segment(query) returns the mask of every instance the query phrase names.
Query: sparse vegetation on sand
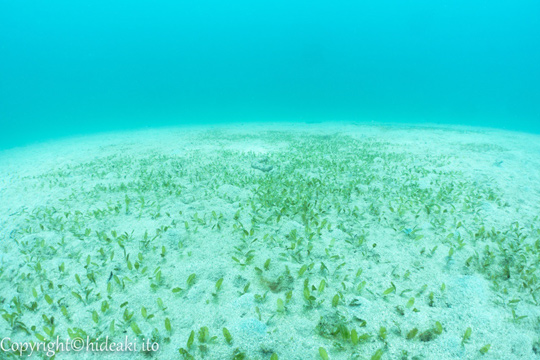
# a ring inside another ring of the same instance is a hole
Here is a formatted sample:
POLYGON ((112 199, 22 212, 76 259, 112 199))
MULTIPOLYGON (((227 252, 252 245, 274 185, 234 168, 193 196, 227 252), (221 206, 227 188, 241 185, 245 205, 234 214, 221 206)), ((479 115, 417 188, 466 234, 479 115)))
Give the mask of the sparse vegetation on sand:
MULTIPOLYGON (((0 230, 0 334, 15 341, 45 341, 78 337, 94 339, 113 338, 151 339, 161 344, 156 358, 215 359, 448 359, 462 358, 531 359, 539 356, 540 298, 540 226, 538 208, 523 207, 494 179, 476 174, 460 164, 473 157, 492 166, 494 157, 506 150, 500 145, 475 144, 456 145, 455 151, 420 152, 391 138, 271 131, 248 133, 213 131, 198 134, 195 141, 210 147, 186 148, 175 155, 156 147, 143 155, 133 155, 128 151, 107 151, 88 161, 68 164, 34 175, 19 174, 9 185, 14 191, 36 194, 35 201, 18 204, 16 198, 3 198, 18 210, 4 219, 4 228, 0 230), (257 142, 258 151, 242 145, 257 142)), ((132 358, 145 358, 152 354, 133 353, 132 358)), ((93 354, 76 353, 77 358, 91 358, 93 354)), ((14 354, 4 353, 2 358, 19 358, 14 354)))

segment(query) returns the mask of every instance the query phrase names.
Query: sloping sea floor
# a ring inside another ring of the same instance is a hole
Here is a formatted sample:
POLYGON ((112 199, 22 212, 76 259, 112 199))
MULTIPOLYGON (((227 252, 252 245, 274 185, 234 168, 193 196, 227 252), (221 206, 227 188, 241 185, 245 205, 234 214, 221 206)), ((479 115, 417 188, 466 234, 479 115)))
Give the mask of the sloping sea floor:
MULTIPOLYGON (((176 128, 90 136, 45 143, 0 153, 0 337, 12 339, 3 345, 79 338, 96 342, 129 340, 140 345, 148 339, 160 345, 158 351, 58 352, 56 359, 321 359, 475 359, 540 359, 540 218, 540 136, 480 128, 359 125, 351 124, 265 124, 206 128, 176 128)), ((33 358, 48 358, 42 350, 33 354, 33 358)), ((1 358, 19 358, 7 352, 1 358)))

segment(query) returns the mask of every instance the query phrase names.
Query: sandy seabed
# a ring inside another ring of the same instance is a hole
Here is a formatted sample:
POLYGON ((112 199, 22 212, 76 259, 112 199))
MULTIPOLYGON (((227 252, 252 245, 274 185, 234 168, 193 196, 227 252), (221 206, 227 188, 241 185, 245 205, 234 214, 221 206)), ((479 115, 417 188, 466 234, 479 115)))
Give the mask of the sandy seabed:
MULTIPOLYGON (((283 123, 150 130, 79 137, 0 152, 0 333, 4 347, 19 343, 82 338, 102 345, 104 340, 122 342, 126 336, 140 347, 146 340, 159 344, 159 351, 59 352, 56 359, 377 359, 540 359, 540 136, 482 128, 350 124, 289 124, 283 123)), ((0 358, 20 358, 2 349, 0 358)), ((33 358, 48 358, 44 351, 37 351, 33 358)))

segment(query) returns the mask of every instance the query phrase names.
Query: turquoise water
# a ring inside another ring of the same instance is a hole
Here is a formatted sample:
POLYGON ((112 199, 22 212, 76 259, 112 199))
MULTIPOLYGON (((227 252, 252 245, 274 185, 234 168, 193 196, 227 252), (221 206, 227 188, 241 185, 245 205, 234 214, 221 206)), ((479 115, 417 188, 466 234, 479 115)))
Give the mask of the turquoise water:
POLYGON ((194 2, 172 1, 2 1, 0 8, 0 147, 5 148, 54 137, 99 131, 206 122, 259 121, 330 121, 337 120, 448 123, 497 127, 534 132, 540 132, 540 3, 536 1, 387 1, 200 1, 194 2))

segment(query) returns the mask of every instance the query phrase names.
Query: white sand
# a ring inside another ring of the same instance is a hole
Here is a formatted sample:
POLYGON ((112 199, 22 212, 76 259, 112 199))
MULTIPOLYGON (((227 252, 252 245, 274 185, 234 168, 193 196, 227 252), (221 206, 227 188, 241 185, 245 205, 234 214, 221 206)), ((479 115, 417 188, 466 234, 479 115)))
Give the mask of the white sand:
MULTIPOLYGON (((161 345, 155 359, 179 359, 192 330, 197 334, 188 352, 195 358, 224 359, 269 359, 274 352, 281 359, 319 359, 319 347, 325 348, 331 359, 370 359, 379 348, 383 359, 540 359, 540 285, 537 268, 540 255, 540 136, 481 128, 346 124, 278 124, 151 130, 80 137, 0 152, 0 310, 21 323, 0 319, 0 338, 9 337, 15 341, 37 341, 35 332, 47 338, 43 314, 54 317, 55 335, 67 340, 69 329, 81 328, 88 336, 138 339, 131 324, 136 324, 144 338, 154 337, 161 345), (200 342, 197 335, 203 325, 215 339, 200 342), (368 338, 352 344, 350 333, 352 329, 368 338), (225 326, 232 335, 232 344, 226 343, 222 331, 225 326), (461 342, 467 327, 472 329, 469 341, 461 342), (215 283, 223 277, 223 283, 215 297, 215 283), (126 309, 135 314, 127 322, 123 317, 126 309), (492 345, 484 356, 478 351, 488 343, 492 345), (418 334, 409 340, 406 334, 418 327, 418 334), (187 285, 189 274, 196 274, 193 284, 187 285), (165 318, 170 320, 172 332, 165 329, 165 318), (305 282, 312 301, 305 300, 305 282), (283 300, 284 311, 278 311, 278 299, 283 300), (271 165, 269 173, 256 169, 271 165), (162 299, 165 310, 159 308, 157 300, 162 299), (147 310, 146 320, 141 313, 141 306, 147 310), (327 286, 319 292, 323 278, 327 286), (101 311, 104 300, 110 307, 101 311), (379 336, 383 326, 388 335, 379 336), (64 305, 68 318, 60 311, 64 305)), ((144 353, 61 353, 57 358, 144 359, 144 353)))

